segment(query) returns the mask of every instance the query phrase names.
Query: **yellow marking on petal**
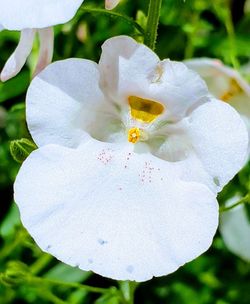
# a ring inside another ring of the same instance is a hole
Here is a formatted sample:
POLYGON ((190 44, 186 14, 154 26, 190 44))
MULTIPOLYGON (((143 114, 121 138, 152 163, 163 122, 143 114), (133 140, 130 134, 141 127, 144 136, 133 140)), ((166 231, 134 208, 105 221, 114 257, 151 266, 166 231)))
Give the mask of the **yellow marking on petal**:
POLYGON ((220 98, 222 100, 226 102, 230 101, 231 98, 240 93, 244 91, 242 89, 236 80, 232 78, 230 81, 229 90, 223 94, 220 98))
POLYGON ((135 96, 130 96, 128 99, 129 104, 131 109, 131 116, 135 119, 141 121, 145 123, 150 123, 153 121, 160 115, 164 112, 164 107, 161 103, 151 100, 142 98, 135 96))
POLYGON ((131 128, 130 130, 129 128, 128 135, 128 141, 134 144, 139 141, 140 137, 140 132, 139 128, 131 128))

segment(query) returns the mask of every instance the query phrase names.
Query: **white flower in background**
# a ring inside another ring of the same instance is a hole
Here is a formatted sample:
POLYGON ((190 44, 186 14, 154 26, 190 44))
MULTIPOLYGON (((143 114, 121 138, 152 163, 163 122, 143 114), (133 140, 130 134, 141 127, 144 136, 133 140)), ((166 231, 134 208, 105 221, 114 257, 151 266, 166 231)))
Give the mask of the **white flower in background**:
MULTIPOLYGON (((64 23, 72 19, 78 9, 83 2, 83 0, 6 0, 0 0, 0 30, 4 29, 13 30, 20 30, 21 34, 19 43, 13 54, 10 57, 2 70, 0 77, 1 81, 5 81, 17 75, 24 65, 32 49, 33 43, 36 33, 38 33, 40 42, 40 49, 38 61, 34 75, 38 73, 51 62, 53 54, 53 47, 54 40, 53 29, 51 26, 64 23)), ((106 9, 112 9, 117 5, 119 1, 106 0, 106 9)))
MULTIPOLYGON (((198 59, 189 60, 185 62, 188 67, 191 68, 200 74, 206 82, 210 91, 216 97, 230 104, 239 112, 247 127, 250 136, 250 85, 241 77, 239 73, 231 68, 224 65, 217 59, 202 58, 198 59)), ((228 249, 237 255, 250 262, 250 223, 245 213, 244 206, 242 205, 229 211, 222 213, 221 218, 221 223, 220 228, 223 239, 228 249)), ((226 205, 230 205, 236 202, 239 197, 235 197, 228 201, 226 205)), ((250 146, 248 149, 248 161, 250 154, 250 146)))
MULTIPOLYGON (((250 222, 244 205, 240 205, 222 214, 220 222, 220 231, 224 241, 228 249, 235 254, 240 257, 245 261, 250 262, 250 222)), ((231 199, 227 202, 227 206, 233 205, 235 203, 240 200, 240 196, 236 196, 231 199)))
POLYGON ((69 59, 51 64, 33 80, 27 94, 27 120, 30 132, 39 149, 33 152, 23 164, 15 183, 15 200, 20 208, 22 221, 37 243, 43 250, 52 254, 65 263, 115 279, 143 281, 158 276, 169 274, 185 263, 192 260, 208 249, 211 244, 218 222, 218 206, 215 195, 236 173, 244 163, 248 141, 246 129, 237 112, 230 106, 210 97, 204 81, 182 63, 159 59, 150 49, 128 37, 122 36, 105 41, 99 64, 83 59, 69 59))
POLYGON ((105 8, 109 10, 113 9, 119 4, 120 0, 105 0, 105 8))
MULTIPOLYGON (((185 61, 185 64, 190 68, 194 70, 201 75, 201 76, 206 82, 209 90, 215 97, 228 103, 236 109, 240 114, 247 126, 250 139, 250 85, 243 79, 239 73, 233 69, 229 67, 224 65, 221 61, 217 59, 202 58, 200 59, 194 59, 185 61)), ((249 154, 250 152, 250 146, 249 148, 249 154)))
POLYGON ((72 18, 83 1, 81 0, 24 0, 26 1, 20 0, 0 0, 0 23, 4 29, 13 30, 20 30, 21 34, 19 43, 17 47, 6 63, 0 75, 1 81, 5 81, 17 75, 25 63, 32 49, 35 34, 38 33, 40 42, 40 48, 38 62, 36 67, 35 74, 39 72, 47 65, 51 62, 53 54, 53 46, 54 38, 52 26, 58 24, 66 22, 72 18))
POLYGON ((37 30, 35 29, 26 29, 22 30, 19 42, 17 47, 11 56, 10 56, 2 70, 0 76, 1 81, 6 81, 18 74, 24 65, 32 49, 34 39, 37 32, 38 32, 40 41, 40 45, 39 56, 34 75, 38 73, 51 62, 53 54, 53 43, 54 41, 53 28, 49 27, 42 29, 37 30))

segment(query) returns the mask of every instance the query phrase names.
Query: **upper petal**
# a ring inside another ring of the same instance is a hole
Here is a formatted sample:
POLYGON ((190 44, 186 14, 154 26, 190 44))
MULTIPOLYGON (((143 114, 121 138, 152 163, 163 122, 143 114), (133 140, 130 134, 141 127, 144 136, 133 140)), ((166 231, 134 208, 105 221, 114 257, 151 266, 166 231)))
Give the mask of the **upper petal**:
POLYGON ((186 115, 187 111, 202 102, 206 101, 208 91, 205 83, 198 74, 187 68, 183 63, 175 62, 168 60, 161 61, 152 50, 128 37, 122 36, 109 39, 104 45, 100 62, 101 78, 104 88, 108 89, 109 95, 113 96, 114 101, 122 105, 128 106, 128 96, 135 96, 156 101, 165 105, 167 116, 173 119, 180 118, 186 115))
POLYGON ((169 60, 162 60, 155 68, 155 69, 149 78, 148 90, 148 94, 152 96, 153 99, 163 102, 166 106, 166 111, 169 112, 170 117, 179 119, 187 115, 188 112, 199 105, 207 101, 208 95, 208 90, 206 85, 202 78, 195 72, 188 68, 182 63, 169 60))
MULTIPOLYGON (((222 235, 224 241, 228 249, 235 254, 239 256, 246 261, 250 262, 250 224, 244 205, 241 205, 236 207, 229 211, 222 213, 220 220, 220 231, 222 235)), ((230 204, 232 204, 240 198, 236 197, 227 202, 230 204)))
POLYGON ((204 169, 213 177, 215 182, 219 187, 220 189, 231 180, 236 173, 241 169, 245 162, 247 157, 248 135, 247 130, 244 123, 237 112, 229 105, 218 100, 213 99, 213 100, 202 105, 192 112, 188 118, 186 118, 186 131, 194 152, 204 165, 204 169))
POLYGON ((144 45, 138 43, 130 37, 126 36, 118 36, 106 40, 102 46, 102 52, 99 63, 101 78, 101 83, 104 90, 106 90, 109 95, 113 95, 115 99, 118 94, 118 88, 120 80, 120 62, 122 59, 126 59, 130 61, 132 67, 132 64, 136 70, 136 74, 132 76, 137 78, 137 74, 144 75, 144 76, 160 61, 157 55, 144 45))
POLYGON ((29 129, 34 140, 39 146, 51 143, 72 147, 76 146, 86 138, 94 134, 97 138, 99 133, 103 134, 107 131, 108 125, 107 121, 112 121, 112 110, 111 105, 107 103, 99 87, 99 73, 97 65, 91 61, 80 59, 70 59, 56 62, 50 65, 37 76, 33 80, 27 92, 27 121, 29 129))
POLYGON ((27 28, 42 28, 58 24, 64 23, 70 20, 75 14, 77 10, 80 6, 82 4, 83 0, 18 0, 0 0, 0 4, 1 8, 0 13, 0 22, 6 29, 13 30, 21 30, 27 28))
POLYGON ((130 148, 122 147, 91 140, 76 150, 53 145, 43 147, 32 153, 24 163, 18 175, 15 185, 15 200, 20 208, 22 221, 37 243, 44 251, 49 252, 64 262, 85 270, 92 270, 97 273, 114 279, 144 281, 156 276, 165 275, 172 272, 185 263, 193 259, 206 250, 210 245, 217 226, 218 216, 218 206, 214 195, 203 185, 196 183, 187 183, 180 180, 171 164, 163 161, 148 154, 134 154, 130 148))

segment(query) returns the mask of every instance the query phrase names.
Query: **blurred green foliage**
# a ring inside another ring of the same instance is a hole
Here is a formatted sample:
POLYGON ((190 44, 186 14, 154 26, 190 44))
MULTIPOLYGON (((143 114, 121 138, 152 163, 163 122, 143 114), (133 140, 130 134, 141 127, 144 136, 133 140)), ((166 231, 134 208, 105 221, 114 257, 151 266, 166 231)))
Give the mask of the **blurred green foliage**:
MULTIPOLYGON (((116 282, 67 266, 48 255, 41 252, 21 225, 17 208, 13 201, 12 186, 20 164, 14 161, 10 152, 10 142, 16 140, 12 145, 12 153, 21 148, 19 161, 26 157, 22 149, 33 149, 32 143, 16 141, 22 138, 31 140, 25 122, 25 95, 38 54, 38 42, 36 42, 26 66, 17 77, 5 83, 0 83, 0 202, 1 206, 0 223, 0 303, 6 304, 11 303, 76 303, 116 304, 120 302, 117 293, 118 286, 116 282), (108 292, 92 292, 83 286, 79 288, 78 283, 107 288, 108 292)), ((227 0, 163 0, 158 39, 156 51, 161 58, 170 58, 174 60, 203 56, 220 58, 227 64, 240 68, 250 60, 250 1, 240 0, 231 1, 227 0)), ((168 276, 151 280, 136 287, 135 303, 202 304, 250 304, 250 265, 228 252, 218 232, 212 247, 207 253, 168 276)), ((103 0, 86 0, 76 17, 68 23, 55 28, 55 44, 54 61, 70 57, 77 57, 98 60, 101 51, 100 46, 108 37, 124 34, 132 36, 139 40, 143 39, 140 34, 129 22, 119 17, 106 14, 94 14, 84 11, 85 7, 103 7, 103 0)), ((116 11, 134 18, 143 28, 145 25, 148 0, 123 0, 116 11)), ((249 189, 250 170, 248 165, 224 190, 219 197, 221 205, 238 190, 244 195, 249 189)), ((1 31, 0 36, 0 69, 17 44, 19 37, 19 32, 1 31)))

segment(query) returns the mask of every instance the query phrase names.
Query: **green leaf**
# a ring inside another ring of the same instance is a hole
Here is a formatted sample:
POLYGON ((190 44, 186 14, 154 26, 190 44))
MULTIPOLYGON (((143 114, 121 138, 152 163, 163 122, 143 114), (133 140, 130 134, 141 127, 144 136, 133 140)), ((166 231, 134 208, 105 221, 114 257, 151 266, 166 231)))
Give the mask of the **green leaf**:
POLYGON ((20 221, 19 212, 16 204, 14 203, 12 203, 11 207, 7 215, 4 219, 0 227, 0 233, 2 237, 7 237, 15 233, 16 232, 16 228, 19 224, 20 226, 20 221))
POLYGON ((88 292, 84 290, 79 290, 81 289, 74 291, 70 293, 69 297, 67 299, 67 303, 76 304, 83 303, 87 303, 85 302, 87 297, 88 297, 88 292))
POLYGON ((136 22, 144 29, 146 28, 147 22, 147 17, 142 10, 138 10, 136 16, 136 22))
POLYGON ((37 147, 33 142, 28 139, 24 138, 21 138, 23 139, 11 141, 10 146, 10 151, 12 156, 14 160, 20 163, 21 163, 28 157, 30 153, 36 149, 37 149, 37 147))
POLYGON ((19 261, 12 261, 8 262, 6 270, 3 274, 2 272, 0 278, 1 283, 2 283, 7 286, 13 286, 11 287, 17 286, 26 282, 28 274, 29 274, 29 269, 27 265, 19 261))
POLYGON ((114 288, 113 290, 111 287, 110 291, 105 294, 97 299, 95 302, 95 304, 119 304, 120 302, 120 298, 118 294, 116 289, 114 288))
POLYGON ((26 91, 28 87, 30 80, 30 74, 28 71, 24 71, 16 76, 16 77, 4 83, 0 82, 0 103, 10 99, 14 97, 18 96, 26 91))
POLYGON ((62 263, 60 263, 48 271, 45 275, 46 278, 53 279, 62 279, 62 277, 65 282, 82 282, 86 280, 90 277, 91 273, 78 269, 80 268, 75 268, 62 263))
POLYGON ((248 221, 250 225, 250 203, 246 203, 244 206, 245 210, 248 220, 248 221))
POLYGON ((142 34, 144 34, 144 30, 133 18, 129 17, 126 15, 116 12, 98 8, 84 7, 80 9, 83 12, 90 13, 94 15, 102 14, 103 15, 109 16, 109 17, 117 19, 122 20, 128 24, 132 26, 142 34))

